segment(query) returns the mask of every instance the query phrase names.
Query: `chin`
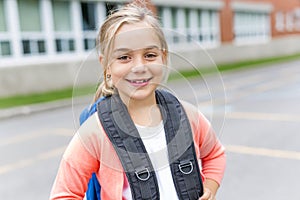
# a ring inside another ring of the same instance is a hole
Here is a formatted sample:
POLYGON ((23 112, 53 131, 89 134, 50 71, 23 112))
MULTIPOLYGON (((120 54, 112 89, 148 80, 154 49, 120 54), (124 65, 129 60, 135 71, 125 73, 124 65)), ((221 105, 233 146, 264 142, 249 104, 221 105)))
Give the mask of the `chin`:
POLYGON ((155 93, 155 89, 151 89, 150 91, 149 87, 147 90, 139 89, 138 89, 134 91, 131 91, 133 92, 129 95, 131 99, 138 100, 144 100, 148 98, 152 98, 155 93))

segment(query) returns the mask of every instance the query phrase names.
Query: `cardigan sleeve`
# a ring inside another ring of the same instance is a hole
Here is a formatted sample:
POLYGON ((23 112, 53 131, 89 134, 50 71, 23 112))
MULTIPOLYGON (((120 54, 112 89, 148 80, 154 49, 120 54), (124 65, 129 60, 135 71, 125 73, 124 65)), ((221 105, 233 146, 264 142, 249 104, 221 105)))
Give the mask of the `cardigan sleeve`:
POLYGON ((197 155, 200 156, 202 171, 204 178, 208 178, 214 180, 220 185, 224 175, 226 163, 225 147, 221 143, 211 125, 211 124, 203 114, 194 106, 186 102, 182 102, 183 105, 186 111, 191 124, 191 127, 194 135, 194 139, 196 150, 197 155))
MULTIPOLYGON (((87 190, 88 182, 93 172, 97 172, 99 168, 99 161, 95 150, 96 148, 87 147, 87 141, 83 138, 86 133, 90 134, 90 127, 85 125, 81 126, 73 137, 63 155, 51 192, 50 196, 50 200, 67 199, 83 199, 85 195, 85 191, 87 190)), ((90 144, 92 147, 98 144, 90 144)))
POLYGON ((214 180, 220 185, 221 181, 222 181, 225 170, 226 162, 225 149, 218 138, 217 137, 213 129, 210 124, 203 115, 199 114, 200 122, 200 141, 198 141, 198 144, 200 144, 200 155, 202 166, 202 171, 205 177, 205 178, 209 178, 214 180))

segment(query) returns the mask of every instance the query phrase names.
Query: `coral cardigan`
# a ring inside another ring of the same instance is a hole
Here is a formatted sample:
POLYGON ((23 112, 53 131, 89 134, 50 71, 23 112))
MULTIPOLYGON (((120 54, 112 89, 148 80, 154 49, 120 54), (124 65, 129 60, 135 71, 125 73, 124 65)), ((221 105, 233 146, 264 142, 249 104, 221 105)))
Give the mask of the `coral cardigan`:
MULTIPOLYGON (((96 112, 79 128, 69 144, 62 158, 59 168, 50 196, 50 200, 65 199, 82 199, 84 198, 88 183, 92 173, 95 172, 101 185, 101 200, 121 200, 123 191, 129 185, 119 159, 100 122, 96 112)), ((208 121, 197 109, 197 108, 186 102, 181 102, 188 116, 192 129, 196 153, 198 159, 203 181, 207 178, 213 179, 220 184, 224 174, 226 158, 224 148, 216 136, 208 121)))

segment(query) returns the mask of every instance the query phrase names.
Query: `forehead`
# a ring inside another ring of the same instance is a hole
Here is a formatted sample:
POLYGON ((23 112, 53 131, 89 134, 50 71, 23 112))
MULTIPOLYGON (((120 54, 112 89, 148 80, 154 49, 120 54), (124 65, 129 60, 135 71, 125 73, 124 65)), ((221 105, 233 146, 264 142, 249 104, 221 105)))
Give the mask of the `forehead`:
POLYGON ((159 47, 161 46, 160 41, 154 28, 153 28, 149 25, 143 22, 139 22, 139 23, 130 24, 126 24, 122 25, 120 29, 116 33, 114 42, 113 49, 125 48, 127 49, 136 50, 146 48, 150 46, 155 46, 159 47))

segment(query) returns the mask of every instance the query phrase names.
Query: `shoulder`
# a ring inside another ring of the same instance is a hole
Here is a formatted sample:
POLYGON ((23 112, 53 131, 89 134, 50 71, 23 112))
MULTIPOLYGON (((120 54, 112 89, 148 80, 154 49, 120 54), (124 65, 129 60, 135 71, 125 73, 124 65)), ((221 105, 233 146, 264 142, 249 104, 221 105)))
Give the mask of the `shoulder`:
POLYGON ((179 101, 183 107, 189 118, 201 118, 201 120, 204 120, 208 122, 207 118, 205 116, 201 111, 199 107, 195 106, 195 105, 183 100, 179 100, 179 101))
POLYGON ((198 107, 188 102, 181 100, 179 100, 183 107, 186 113, 191 125, 191 129, 192 128, 194 132, 206 132, 212 128, 210 122, 206 117, 200 110, 198 107))
POLYGON ((100 97, 97 101, 90 105, 85 108, 84 109, 81 113, 79 119, 80 125, 82 124, 91 116, 97 111, 97 106, 99 103, 100 102, 106 98, 104 97, 100 97))
POLYGON ((89 152, 97 157, 99 157, 100 150, 99 148, 105 137, 105 134, 99 120, 97 112, 95 112, 85 120, 85 121, 79 128, 76 133, 80 140, 82 144, 89 152))
POLYGON ((102 132, 102 128, 101 124, 99 120, 98 114, 99 113, 95 112, 94 113, 90 115, 80 127, 79 126, 78 133, 82 136, 98 135, 102 132))
POLYGON ((199 112, 198 108, 194 105, 188 102, 183 100, 179 100, 179 101, 182 105, 183 107, 186 111, 187 112, 194 112, 198 113, 199 112))

